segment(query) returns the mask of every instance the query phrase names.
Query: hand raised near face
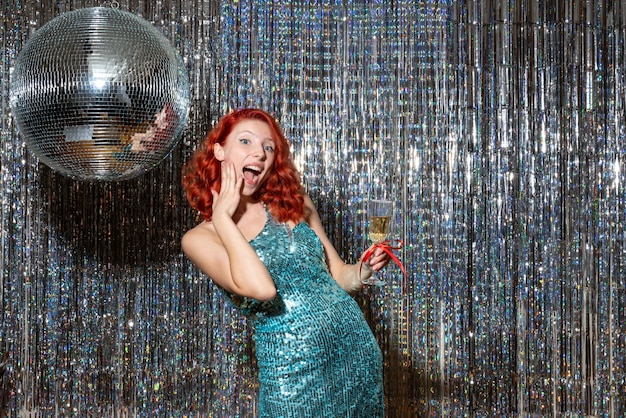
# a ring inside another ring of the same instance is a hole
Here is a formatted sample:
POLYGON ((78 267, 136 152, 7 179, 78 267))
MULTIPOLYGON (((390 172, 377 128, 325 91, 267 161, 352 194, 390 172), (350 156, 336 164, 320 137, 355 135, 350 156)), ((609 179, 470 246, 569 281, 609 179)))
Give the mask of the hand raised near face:
POLYGON ((243 178, 242 175, 237 175, 234 165, 230 160, 224 160, 221 164, 221 189, 218 194, 215 190, 211 190, 213 197, 213 217, 225 215, 232 217, 236 210, 240 201, 243 178))

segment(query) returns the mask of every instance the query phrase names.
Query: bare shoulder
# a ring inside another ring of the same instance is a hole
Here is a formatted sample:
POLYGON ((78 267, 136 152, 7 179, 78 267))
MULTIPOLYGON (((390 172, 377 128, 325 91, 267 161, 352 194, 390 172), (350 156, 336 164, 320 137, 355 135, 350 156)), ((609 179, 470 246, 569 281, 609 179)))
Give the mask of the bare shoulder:
POLYGON ((198 249, 207 249, 219 244, 219 240, 212 224, 208 222, 202 222, 184 234, 181 241, 182 248, 185 253, 193 252, 198 249))
POLYGON ((307 193, 304 193, 303 198, 304 196, 304 217, 305 221, 309 224, 311 224, 311 220, 312 216, 318 216, 317 211, 313 202, 307 193))
POLYGON ((310 197, 305 192, 304 197, 304 219, 306 223, 310 226, 323 241, 327 240, 322 223, 314 203, 310 197))
POLYGON ((212 224, 207 222, 203 222, 183 234, 181 242, 181 246, 184 253, 197 267, 214 280, 219 279, 221 272, 225 270, 225 266, 228 261, 224 246, 218 237, 216 232, 212 224))
POLYGON ((305 220, 306 222, 316 234, 320 240, 324 248, 327 257, 327 261, 334 278, 338 277, 340 268, 345 264, 338 254, 332 243, 326 233, 318 212, 311 198, 306 194, 304 194, 305 210, 305 220))

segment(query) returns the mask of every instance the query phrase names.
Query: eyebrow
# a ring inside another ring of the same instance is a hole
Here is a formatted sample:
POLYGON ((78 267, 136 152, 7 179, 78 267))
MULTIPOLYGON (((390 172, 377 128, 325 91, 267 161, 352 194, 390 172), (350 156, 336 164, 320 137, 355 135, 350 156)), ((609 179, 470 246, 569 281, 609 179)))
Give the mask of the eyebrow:
MULTIPOLYGON (((250 134, 256 136, 257 136, 254 132, 247 130, 244 129, 244 130, 238 132, 238 134, 243 134, 245 133, 250 134)), ((263 139, 266 139, 274 141, 275 140, 271 137, 267 137, 263 139)))

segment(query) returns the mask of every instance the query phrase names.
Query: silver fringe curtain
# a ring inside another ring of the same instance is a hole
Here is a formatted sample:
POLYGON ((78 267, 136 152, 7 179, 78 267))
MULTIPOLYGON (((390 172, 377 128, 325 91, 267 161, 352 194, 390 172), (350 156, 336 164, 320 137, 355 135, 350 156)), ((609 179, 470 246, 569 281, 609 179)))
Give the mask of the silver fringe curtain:
POLYGON ((623 0, 309 1, 124 0, 117 2, 4 0, 2 9, 0 199, 1 244, 0 263, 0 410, 9 417, 80 416, 163 416, 254 417, 257 385, 249 325, 181 254, 178 240, 198 220, 186 203, 180 184, 180 168, 219 116, 242 105, 261 107, 273 112, 284 127, 308 192, 317 204, 329 233, 343 257, 352 262, 366 246, 364 200, 384 196, 398 202, 394 235, 406 244, 399 254, 407 270, 407 278, 391 265, 383 276, 387 285, 368 289, 358 298, 384 352, 388 417, 441 416, 626 416, 626 298, 625 195, 626 5, 623 0), (180 52, 189 71, 193 100, 189 126, 180 144, 163 163, 138 179, 114 183, 78 182, 57 174, 34 159, 16 129, 8 107, 10 73, 17 54, 32 32, 62 12, 93 6, 117 7, 138 14, 162 30, 180 52))

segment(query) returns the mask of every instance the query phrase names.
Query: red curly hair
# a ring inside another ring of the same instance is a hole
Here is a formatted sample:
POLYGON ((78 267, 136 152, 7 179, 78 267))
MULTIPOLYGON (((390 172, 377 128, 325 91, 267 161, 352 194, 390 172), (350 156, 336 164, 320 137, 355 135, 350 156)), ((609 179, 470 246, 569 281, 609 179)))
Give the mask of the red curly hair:
POLYGON ((254 196, 266 204, 271 214, 280 222, 292 221, 298 223, 304 216, 304 199, 300 176, 291 158, 289 145, 279 125, 273 117, 263 110, 246 108, 234 111, 222 118, 218 123, 208 134, 205 140, 189 161, 183 168, 183 184, 187 198, 193 208, 197 210, 205 220, 210 221, 212 217, 213 197, 210 189, 220 192, 221 185, 221 162, 214 157, 214 145, 218 143, 223 146, 228 136, 239 122, 252 119, 264 122, 269 126, 275 143, 274 160, 271 174, 254 196))

